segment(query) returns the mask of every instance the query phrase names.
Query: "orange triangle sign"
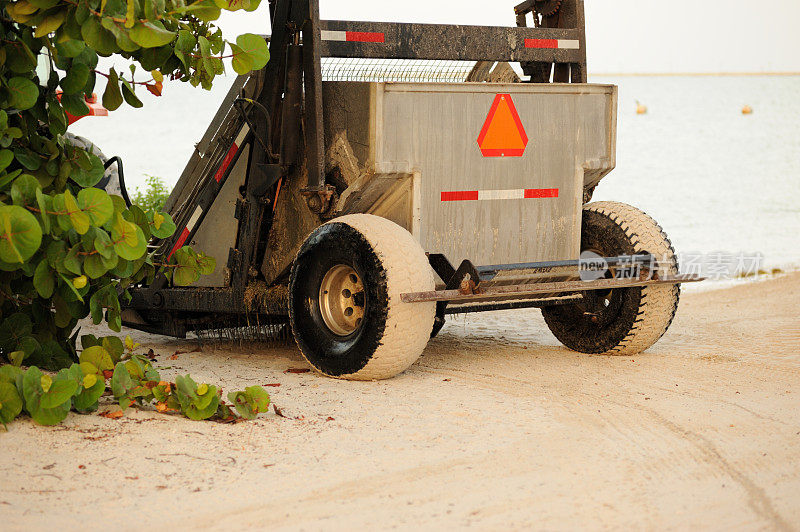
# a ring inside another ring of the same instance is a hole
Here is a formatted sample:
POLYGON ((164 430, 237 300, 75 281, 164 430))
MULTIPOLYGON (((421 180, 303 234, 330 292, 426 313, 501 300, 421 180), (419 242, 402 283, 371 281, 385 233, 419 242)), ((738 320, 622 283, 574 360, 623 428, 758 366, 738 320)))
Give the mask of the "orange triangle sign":
POLYGON ((484 157, 522 157, 528 142, 528 138, 510 94, 498 94, 495 98, 477 141, 484 157))

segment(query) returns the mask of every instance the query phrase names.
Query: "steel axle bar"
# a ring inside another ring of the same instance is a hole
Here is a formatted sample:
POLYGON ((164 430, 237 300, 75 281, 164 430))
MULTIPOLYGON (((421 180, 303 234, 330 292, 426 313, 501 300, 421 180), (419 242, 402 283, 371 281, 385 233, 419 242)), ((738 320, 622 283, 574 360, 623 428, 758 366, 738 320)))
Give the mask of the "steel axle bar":
POLYGON ((538 295, 613 289, 649 286, 654 285, 693 283, 705 280, 697 275, 679 275, 647 280, 631 279, 605 279, 587 282, 581 281, 574 281, 491 287, 483 288, 478 286, 474 294, 465 294, 458 290, 445 290, 425 292, 407 293, 401 294, 401 300, 406 303, 439 301, 462 302, 497 300, 504 300, 528 297, 534 297, 538 295))

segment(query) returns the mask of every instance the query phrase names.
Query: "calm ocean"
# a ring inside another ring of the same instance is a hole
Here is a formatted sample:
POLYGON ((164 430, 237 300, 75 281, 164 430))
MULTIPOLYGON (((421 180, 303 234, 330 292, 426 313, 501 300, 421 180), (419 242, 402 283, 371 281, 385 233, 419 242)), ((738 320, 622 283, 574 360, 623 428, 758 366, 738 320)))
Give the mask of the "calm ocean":
MULTIPOLYGON (((591 82, 618 84, 620 93, 617 169, 602 182, 595 195, 596 200, 619 200, 643 208, 661 223, 682 255, 713 260, 718 252, 739 257, 763 254, 763 268, 795 268, 800 266, 800 76, 642 77, 638 76, 596 77, 591 82), (650 109, 646 115, 636 115, 636 100, 650 109), (740 112, 744 104, 752 107, 755 113, 745 116, 740 112)), ((73 126, 73 132, 93 139, 106 154, 123 156, 129 190, 143 184, 145 174, 161 176, 168 184, 174 184, 233 78, 224 78, 211 93, 179 83, 167 84, 163 98, 146 97, 144 110, 121 109, 108 118, 85 119, 73 126)))

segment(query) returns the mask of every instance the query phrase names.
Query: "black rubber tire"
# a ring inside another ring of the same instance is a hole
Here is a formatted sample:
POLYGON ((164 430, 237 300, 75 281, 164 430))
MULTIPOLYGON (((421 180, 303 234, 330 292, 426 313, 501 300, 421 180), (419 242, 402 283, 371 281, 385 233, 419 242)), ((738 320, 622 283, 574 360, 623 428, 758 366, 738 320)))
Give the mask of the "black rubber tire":
MULTIPOLYGON (((680 285, 658 285, 613 290, 605 293, 585 292, 586 302, 570 305, 547 307, 542 310, 547 325, 559 341, 572 350, 589 354, 631 355, 640 353, 655 344, 665 333, 674 319, 679 303, 680 285), (592 305, 593 298, 601 298, 599 304, 592 305)), ((629 205, 612 202, 597 202, 584 207, 581 250, 594 250, 604 256, 631 255, 645 253, 653 254, 662 264, 659 275, 677 275, 678 265, 674 250, 667 236, 659 225, 647 214, 629 205)))
POLYGON ((306 241, 299 252, 292 269, 289 288, 290 321, 295 339, 306 360, 319 372, 330 377, 355 380, 374 380, 390 378, 404 371, 418 359, 428 341, 435 314, 435 303, 402 303, 400 293, 433 290, 435 285, 433 272, 421 247, 405 229, 385 219, 369 215, 351 215, 336 219, 318 228, 306 241), (344 337, 334 334, 325 324, 321 316, 318 297, 323 278, 330 269, 342 263, 355 270, 363 282, 365 294, 365 312, 361 326, 352 335, 344 337))

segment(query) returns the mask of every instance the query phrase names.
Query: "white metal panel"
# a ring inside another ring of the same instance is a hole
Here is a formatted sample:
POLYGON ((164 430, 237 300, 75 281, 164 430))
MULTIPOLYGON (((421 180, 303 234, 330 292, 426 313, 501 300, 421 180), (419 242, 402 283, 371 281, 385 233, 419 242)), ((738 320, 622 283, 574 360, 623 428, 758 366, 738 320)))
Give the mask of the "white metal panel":
POLYGON ((575 259, 579 257, 582 204, 584 184, 598 180, 615 166, 616 87, 601 85, 560 85, 464 83, 460 84, 367 84, 347 82, 326 83, 327 132, 346 131, 363 166, 377 174, 418 173, 414 211, 420 220, 413 232, 427 252, 445 254, 454 265, 467 258, 480 265, 575 259), (498 94, 510 94, 529 141, 522 156, 486 157, 477 141, 495 99, 498 94))
POLYGON ((421 220, 420 241, 428 252, 445 254, 454 265, 467 258, 482 265, 576 259, 579 255, 584 163, 589 160, 607 157, 611 129, 608 110, 613 92, 610 87, 467 84, 461 85, 386 85, 382 100, 382 115, 379 122, 378 164, 396 166, 407 163, 421 175, 421 220), (497 94, 511 94, 529 141, 522 157, 485 157, 478 144, 478 138, 497 94), (442 192, 475 192, 474 200, 442 201, 442 192), (558 190, 558 197, 526 197, 525 190, 558 190))

